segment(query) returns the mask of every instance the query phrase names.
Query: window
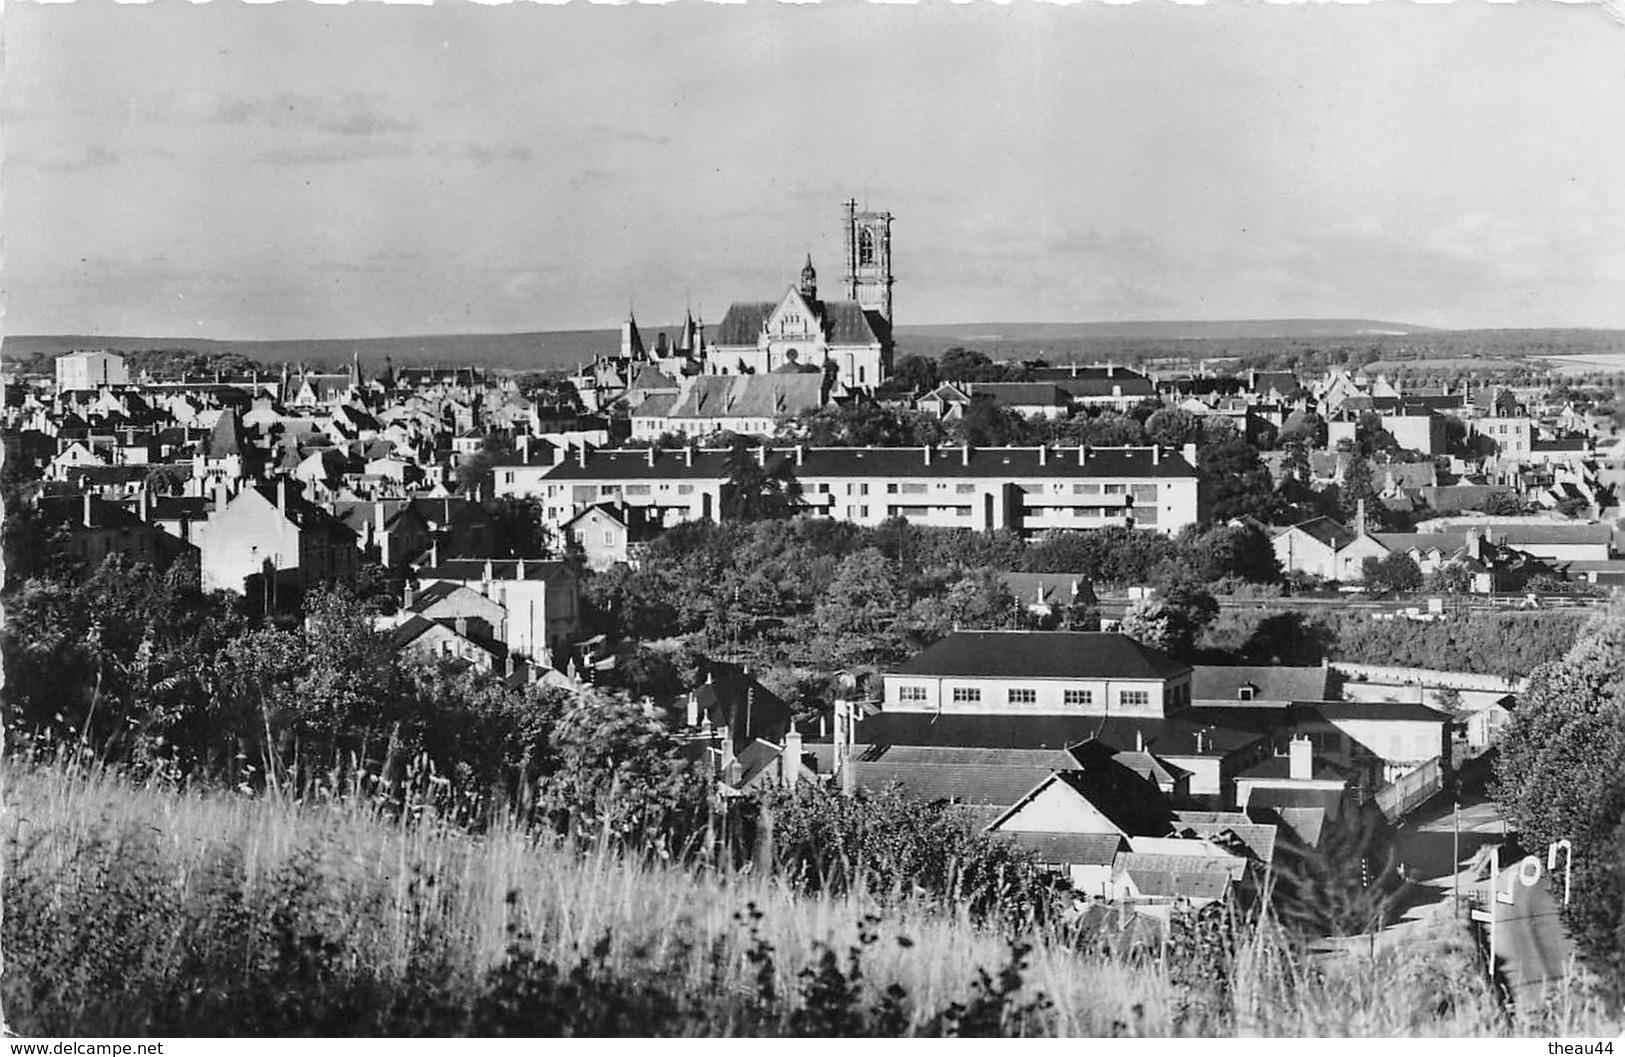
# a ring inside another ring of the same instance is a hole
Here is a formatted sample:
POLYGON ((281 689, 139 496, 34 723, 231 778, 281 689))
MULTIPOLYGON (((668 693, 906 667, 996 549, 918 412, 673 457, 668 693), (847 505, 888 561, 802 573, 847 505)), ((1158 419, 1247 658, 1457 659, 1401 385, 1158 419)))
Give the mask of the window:
POLYGON ((603 533, 603 545, 607 547, 614 545, 614 535, 613 531, 607 530, 603 533))
POLYGON ((896 483, 887 483, 886 489, 888 494, 897 494, 899 490, 899 485, 896 483))
POLYGON ((858 244, 858 264, 862 266, 873 265, 875 261, 875 241, 872 229, 868 228, 860 229, 858 244))
POLYGON ((1009 688, 1007 695, 1007 703, 1011 705, 1031 705, 1036 704, 1036 690, 1032 688, 1009 688))
POLYGON ((1106 484, 1104 487, 1104 494, 1109 495, 1122 495, 1126 493, 1127 485, 1119 483, 1120 484, 1106 484))
POLYGON ((504 471, 504 483, 512 485, 515 480, 515 473, 511 471, 504 471))
POLYGON ((693 493, 693 486, 688 484, 679 484, 677 490, 679 495, 689 495, 693 493))
POLYGON ((903 685, 899 687, 898 699, 902 702, 924 702, 927 698, 926 687, 917 685, 903 685))
POLYGON ((1065 689, 1063 693, 1063 702, 1065 706, 1083 707, 1092 705, 1092 691, 1085 689, 1065 689))
POLYGON ((972 703, 979 703, 981 699, 981 693, 979 688, 971 687, 954 687, 952 693, 952 701, 957 704, 972 703))
POLYGON ((956 494, 974 494, 975 490, 975 484, 961 483, 955 486, 956 494))
POLYGON ((1120 695, 1120 704, 1125 707, 1147 707, 1150 703, 1150 695, 1148 690, 1123 690, 1120 695))
POLYGON ((1154 506, 1142 508, 1136 508, 1135 515, 1139 522, 1143 524, 1153 525, 1158 523, 1159 519, 1159 513, 1158 508, 1154 506))
POLYGON ((1101 486, 1097 483, 1081 483, 1074 485, 1074 493, 1081 495, 1099 495, 1101 486))
POLYGON ((972 513, 972 507, 967 505, 954 507, 955 514, 960 517, 969 517, 972 513))
POLYGON ((1131 493, 1133 497, 1136 501, 1150 501, 1154 502, 1157 498, 1157 484, 1136 484, 1132 486, 1131 493))

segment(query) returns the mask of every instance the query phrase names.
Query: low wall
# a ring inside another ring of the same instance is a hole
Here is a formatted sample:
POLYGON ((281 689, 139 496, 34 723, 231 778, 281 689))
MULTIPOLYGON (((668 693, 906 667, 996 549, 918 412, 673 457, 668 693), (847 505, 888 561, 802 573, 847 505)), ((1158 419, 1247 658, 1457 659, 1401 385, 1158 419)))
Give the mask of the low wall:
POLYGON ((1448 687, 1465 690, 1521 692, 1527 680, 1514 680, 1491 674, 1460 672, 1408 667, 1375 665, 1334 661, 1329 666, 1347 679, 1354 681, 1439 688, 1448 687))

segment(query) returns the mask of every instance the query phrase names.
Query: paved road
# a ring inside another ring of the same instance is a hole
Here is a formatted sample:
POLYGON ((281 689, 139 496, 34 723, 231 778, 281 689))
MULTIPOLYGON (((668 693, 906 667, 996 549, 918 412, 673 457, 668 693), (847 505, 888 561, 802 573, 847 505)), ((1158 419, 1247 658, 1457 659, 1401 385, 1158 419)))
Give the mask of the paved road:
MULTIPOLYGON (((1482 898, 1486 890, 1487 868, 1476 879, 1472 868, 1483 847, 1506 840, 1504 821, 1479 780, 1464 784, 1459 822, 1447 797, 1440 796, 1404 822, 1397 839, 1398 853, 1418 887, 1404 918, 1418 921, 1450 898, 1455 890, 1482 898)), ((1542 989, 1563 979, 1570 972, 1575 947, 1560 923, 1558 903, 1562 897, 1561 870, 1556 885, 1556 899, 1543 869, 1541 879, 1533 888, 1514 882, 1514 903, 1496 905, 1495 943, 1498 969, 1515 1004, 1538 1002, 1542 989)), ((1518 862, 1503 862, 1498 891, 1506 892, 1507 873, 1517 870, 1518 862)))

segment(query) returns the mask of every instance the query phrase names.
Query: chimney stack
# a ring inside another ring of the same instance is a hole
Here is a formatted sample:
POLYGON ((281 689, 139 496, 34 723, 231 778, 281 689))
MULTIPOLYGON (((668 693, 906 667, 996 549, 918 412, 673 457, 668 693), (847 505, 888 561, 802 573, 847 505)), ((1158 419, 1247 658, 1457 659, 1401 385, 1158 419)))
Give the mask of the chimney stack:
POLYGON ((277 505, 279 513, 285 515, 287 508, 286 481, 285 478, 279 478, 277 482, 277 505))
POLYGON ((1182 454, 1186 460, 1193 468, 1197 466, 1198 458, 1197 445, 1193 442, 1188 442, 1182 446, 1182 454))
POLYGON ((1307 737, 1294 737, 1289 744, 1289 778, 1296 780, 1308 780, 1312 778, 1313 770, 1312 766, 1313 752, 1312 742, 1307 737))
POLYGON ((83 494, 82 499, 82 522, 85 528, 93 527, 92 496, 87 485, 86 490, 83 494))
POLYGON ((578 450, 578 465, 583 468, 586 466, 587 454, 587 446, 584 441, 578 450))
POLYGON ((968 444, 961 444, 962 466, 968 466, 969 459, 970 447, 968 444))
POLYGON ((1042 467, 1047 465, 1047 445, 1042 444, 1038 446, 1038 457, 1039 465, 1042 467))
POLYGON ((690 692, 687 697, 686 720, 686 726, 692 729, 700 726, 699 708, 696 693, 690 692))
POLYGON ((785 786, 793 787, 798 783, 802 763, 803 747, 803 738, 792 726, 786 736, 783 751, 781 755, 781 772, 785 786))
POLYGON ((926 445, 923 449, 923 455, 924 465, 928 467, 932 465, 932 459, 933 451, 931 445, 926 445))
POLYGON ((1362 536, 1366 535, 1367 528, 1366 501, 1362 498, 1356 502, 1355 529, 1356 536, 1362 536))

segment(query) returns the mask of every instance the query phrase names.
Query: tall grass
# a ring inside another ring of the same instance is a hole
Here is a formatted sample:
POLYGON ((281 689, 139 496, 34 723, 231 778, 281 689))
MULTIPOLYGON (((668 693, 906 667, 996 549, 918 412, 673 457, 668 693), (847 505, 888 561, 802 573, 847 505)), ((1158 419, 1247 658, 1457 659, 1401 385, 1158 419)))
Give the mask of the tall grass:
MULTIPOLYGON (((110 777, 13 766, 6 782, 3 1001, 11 1029, 24 1034, 654 1034, 671 1035, 888 1034, 1485 1035, 1513 1029, 1491 998, 1472 945, 1394 953, 1325 971, 1311 970, 1262 932, 1224 956, 1218 972, 1197 972, 1173 955, 1092 953, 1053 935, 1014 935, 925 904, 845 895, 796 895, 782 883, 747 872, 721 875, 626 858, 604 847, 581 855, 500 826, 474 836, 429 819, 391 820, 362 807, 141 788, 110 777)), ((1593 1006, 1572 1003, 1553 1016, 1575 1030, 1599 1023, 1593 1006)))

